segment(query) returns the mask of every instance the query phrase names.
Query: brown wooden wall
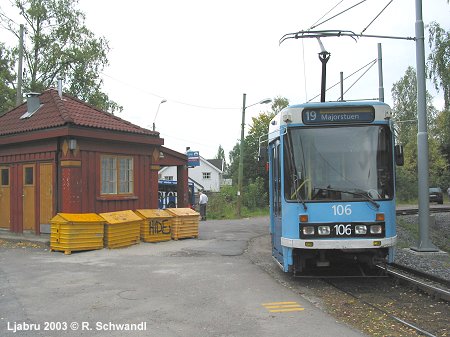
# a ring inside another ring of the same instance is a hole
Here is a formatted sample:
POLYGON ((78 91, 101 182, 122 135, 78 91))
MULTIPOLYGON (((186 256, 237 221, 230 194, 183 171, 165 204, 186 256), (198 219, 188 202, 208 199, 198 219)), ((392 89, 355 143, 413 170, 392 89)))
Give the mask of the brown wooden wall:
MULTIPOLYGON (((160 146, 100 140, 77 138, 77 146, 75 150, 68 149, 68 137, 62 137, 24 143, 4 145, 0 146, 0 166, 8 167, 10 174, 10 231, 21 233, 24 229, 24 203, 23 199, 24 183, 24 166, 29 165, 34 167, 34 203, 32 207, 34 211, 34 225, 30 229, 38 235, 40 231, 40 225, 43 221, 40 212, 51 213, 47 205, 41 204, 41 200, 48 191, 41 190, 41 164, 45 164, 42 170, 50 174, 45 182, 52 188, 50 192, 52 217, 58 212, 77 213, 100 213, 127 210, 158 208, 158 170, 161 164, 159 156, 160 146), (131 196, 111 196, 101 195, 101 155, 133 156, 134 174, 134 190, 131 196)), ((184 187, 179 186, 181 198, 179 206, 184 206, 187 200, 187 172, 183 159, 173 157, 172 161, 166 158, 168 164, 177 165, 184 164, 179 171, 184 187)))
POLYGON ((150 173, 152 147, 148 145, 141 145, 110 142, 94 142, 87 140, 79 140, 80 151, 78 155, 68 154, 60 160, 67 160, 80 161, 82 166, 61 168, 62 178, 67 180, 71 185, 71 189, 75 196, 68 200, 67 195, 64 190, 64 179, 62 183, 63 190, 61 194, 61 211, 66 212, 75 212, 84 213, 91 212, 100 213, 117 211, 122 210, 132 210, 142 208, 151 208, 153 204, 157 206, 157 184, 155 192, 151 193, 150 188, 151 172, 150 173), (130 196, 101 195, 101 177, 100 173, 101 169, 101 155, 120 155, 133 157, 134 181, 134 193, 130 196), (81 186, 77 186, 76 183, 82 181, 81 186), (78 206, 77 201, 78 195, 80 201, 78 206))
MULTIPOLYGON (((24 209, 24 184, 23 169, 25 165, 34 165, 34 208, 31 210, 34 214, 34 221, 31 230, 36 233, 39 233, 39 221, 40 223, 39 211, 41 207, 40 198, 40 189, 39 185, 40 167, 41 163, 50 163, 55 173, 55 162, 57 147, 56 140, 53 141, 36 141, 25 145, 17 144, 12 144, 7 147, 3 146, 0 151, 0 165, 9 168, 10 196, 10 230, 13 232, 23 232, 24 212, 29 209, 24 209)), ((52 206, 56 205, 54 197, 52 201, 52 206)), ((53 176, 53 185, 56 182, 54 174, 53 176)))

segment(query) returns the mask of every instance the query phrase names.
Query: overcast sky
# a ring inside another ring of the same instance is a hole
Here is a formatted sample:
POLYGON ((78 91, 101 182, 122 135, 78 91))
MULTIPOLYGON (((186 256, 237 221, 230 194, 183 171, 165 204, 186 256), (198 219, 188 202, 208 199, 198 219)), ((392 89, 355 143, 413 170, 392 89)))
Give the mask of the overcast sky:
MULTIPOLYGON (((279 45, 280 38, 285 34, 309 28, 334 6, 340 3, 324 20, 361 1, 357 0, 322 0, 308 1, 294 0, 226 1, 198 0, 142 1, 80 0, 79 7, 86 15, 87 26, 98 36, 103 36, 109 41, 111 49, 108 55, 110 66, 103 70, 104 91, 125 109, 117 116, 150 129, 162 98, 168 101, 160 105, 155 128, 165 140, 165 146, 183 153, 187 145, 207 159, 215 157, 220 144, 227 155, 239 139, 243 93, 247 93, 247 106, 266 98, 285 97, 293 104, 305 102, 320 93, 321 64, 318 58, 320 48, 317 39, 289 40, 279 45)), ((347 76, 377 57, 377 43, 382 42, 385 95, 385 102, 392 104, 390 92, 393 83, 399 80, 409 65, 415 67, 415 45, 413 41, 361 38, 356 42, 348 37, 321 39, 330 56, 327 71, 327 86, 338 82, 341 70, 347 76)), ((394 0, 364 33, 368 34, 396 36, 415 36, 415 0, 394 0)), ((317 30, 334 29, 351 30, 359 34, 390 0, 368 0, 359 6, 316 28, 317 30)), ((378 98, 378 72, 376 64, 343 98, 347 99, 378 98)), ((446 30, 450 30, 450 6, 446 0, 423 0, 423 16, 425 24, 437 20, 446 30)), ((270 105, 255 105, 246 110, 247 131, 252 117, 270 109, 270 105)), ((339 86, 327 94, 327 100, 336 100, 339 96, 339 86)), ((344 82, 344 91, 356 80, 361 72, 344 82)), ((438 96, 435 101, 437 108, 442 108, 443 100, 438 96)), ((426 87, 435 96, 432 84, 428 82, 426 87)))

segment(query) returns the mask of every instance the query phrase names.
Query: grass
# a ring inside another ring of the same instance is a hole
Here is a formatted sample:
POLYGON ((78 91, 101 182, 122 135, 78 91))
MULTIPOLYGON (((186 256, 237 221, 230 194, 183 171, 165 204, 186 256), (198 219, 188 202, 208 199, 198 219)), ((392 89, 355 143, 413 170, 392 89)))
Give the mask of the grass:
POLYGON ((269 207, 261 209, 249 209, 245 207, 241 207, 241 215, 239 218, 236 213, 236 209, 237 209, 235 204, 223 204, 220 208, 213 205, 209 205, 212 207, 208 207, 207 216, 208 219, 224 220, 229 219, 233 219, 254 217, 269 216, 269 207))

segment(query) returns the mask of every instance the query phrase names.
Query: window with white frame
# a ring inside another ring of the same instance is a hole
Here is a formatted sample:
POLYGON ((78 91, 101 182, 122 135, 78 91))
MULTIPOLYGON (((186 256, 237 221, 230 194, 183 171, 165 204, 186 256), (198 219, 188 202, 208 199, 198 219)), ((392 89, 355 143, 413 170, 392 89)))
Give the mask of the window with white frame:
POLYGON ((164 176, 164 180, 174 180, 174 177, 172 176, 164 176))
POLYGON ((211 172, 202 172, 202 175, 204 180, 208 180, 211 179, 211 172))
POLYGON ((101 158, 101 194, 129 194, 133 193, 134 180, 133 159, 132 157, 102 155, 101 158))

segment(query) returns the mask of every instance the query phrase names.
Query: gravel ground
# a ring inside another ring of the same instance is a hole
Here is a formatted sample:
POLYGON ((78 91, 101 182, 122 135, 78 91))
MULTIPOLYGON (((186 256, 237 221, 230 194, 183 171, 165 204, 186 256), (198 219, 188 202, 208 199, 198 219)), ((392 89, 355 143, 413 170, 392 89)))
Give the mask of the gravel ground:
POLYGON ((450 212, 433 214, 436 222, 430 221, 429 235, 431 243, 438 248, 439 252, 434 253, 426 252, 420 252, 414 251, 411 247, 417 246, 418 240, 418 215, 405 215, 397 217, 398 242, 395 260, 397 264, 403 265, 450 281, 450 212))

